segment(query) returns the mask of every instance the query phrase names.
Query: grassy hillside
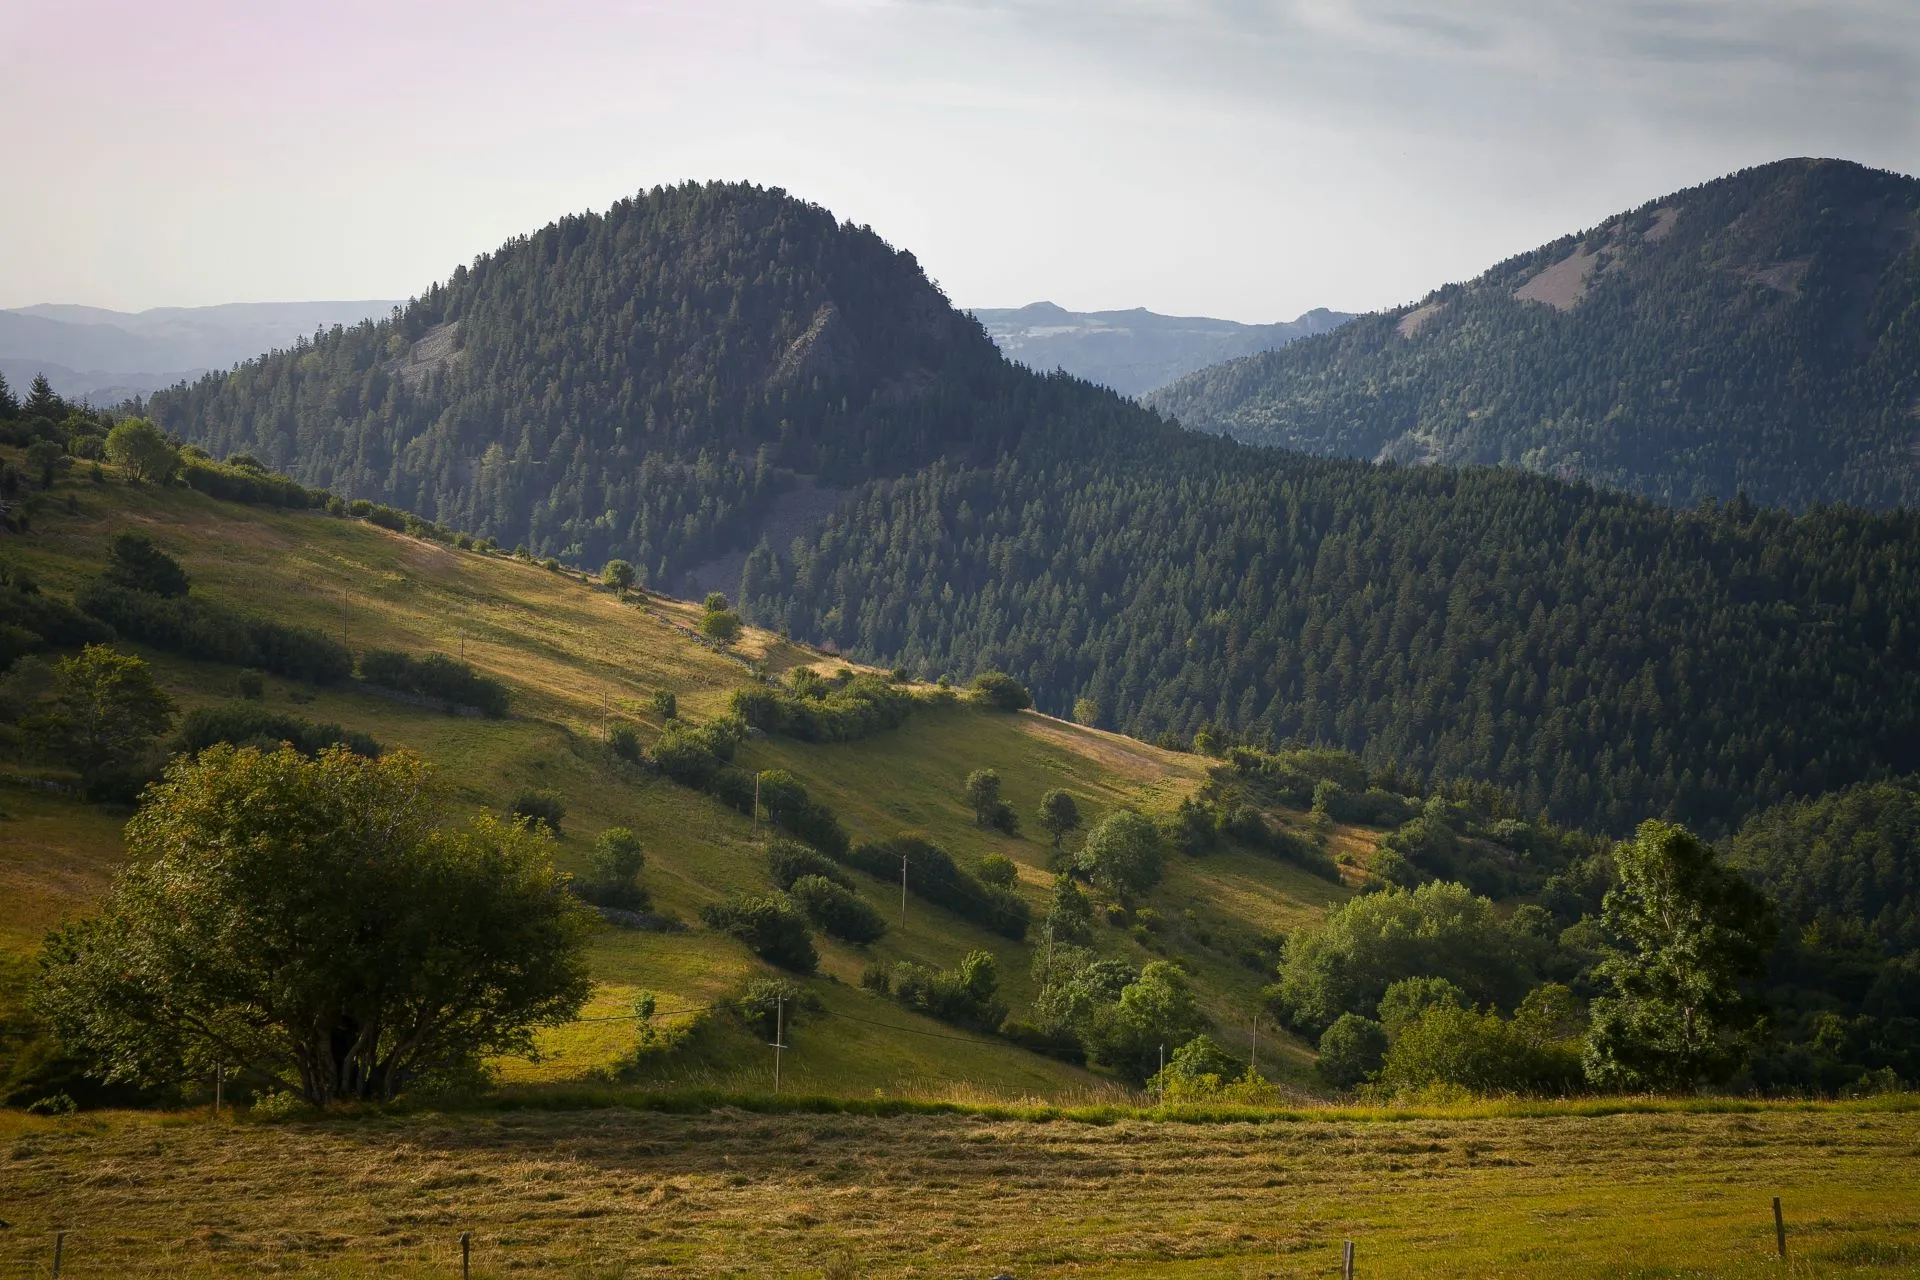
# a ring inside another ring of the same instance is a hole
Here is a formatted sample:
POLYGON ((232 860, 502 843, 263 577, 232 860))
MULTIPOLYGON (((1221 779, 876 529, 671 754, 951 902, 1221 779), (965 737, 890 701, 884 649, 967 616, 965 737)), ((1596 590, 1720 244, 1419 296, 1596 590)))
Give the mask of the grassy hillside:
POLYGON ((1910 1274, 1919 1258, 1920 1114, 1886 1103, 1698 1111, 1669 1106, 1588 1114, 1569 1106, 1391 1115, 1331 1112, 1212 1124, 1161 1122, 1142 1116, 905 1115, 757 1114, 735 1109, 677 1115, 610 1109, 343 1118, 277 1125, 107 1114, 56 1122, 0 1115, 10 1228, 0 1234, 0 1270, 45 1275, 54 1230, 68 1230, 65 1260, 72 1276, 457 1276, 460 1233, 471 1232, 473 1275, 751 1277, 1080 1276, 1203 1279, 1337 1275, 1343 1239, 1356 1241, 1358 1273, 1370 1277, 1859 1277, 1910 1274), (1770 1197, 1783 1198, 1791 1265, 1775 1259, 1770 1197))
MULTIPOLYGON (((197 594, 346 636, 351 645, 459 655, 511 686, 515 710, 505 721, 460 717, 382 697, 355 684, 319 689, 268 677, 266 707, 367 732, 388 748, 414 749, 440 767, 457 807, 503 809, 526 787, 557 791, 568 807, 558 856, 578 869, 598 831, 621 824, 642 835, 655 910, 693 926, 675 934, 602 927, 590 944, 598 992, 579 1023, 546 1035, 541 1061, 502 1064, 509 1081, 576 1081, 617 1068, 635 1049, 631 999, 642 988, 659 992, 663 1026, 683 1025, 762 968, 740 944, 697 925, 701 905, 767 884, 750 819, 614 756, 604 743, 610 725, 626 722, 650 740, 663 724, 649 709, 654 690, 674 692, 683 718, 711 717, 753 673, 840 662, 754 630, 725 652, 691 638, 697 607, 663 599, 632 604, 568 572, 408 538, 363 522, 220 503, 189 490, 63 484, 74 500, 37 513, 33 535, 10 540, 4 555, 33 572, 49 595, 66 596, 100 568, 107 538, 125 529, 145 532, 186 566, 197 594)), ((1009 837, 975 827, 960 786, 969 769, 995 767, 1028 829, 1041 792, 1057 785, 1076 794, 1089 821, 1120 803, 1165 812, 1205 779, 1201 760, 1032 713, 1006 714, 963 705, 923 705, 902 728, 836 746, 758 737, 742 747, 738 762, 749 769, 787 768, 836 811, 856 840, 924 829, 968 867, 988 851, 1011 856, 1038 917, 1050 879, 1045 836, 1009 837)), ((873 959, 949 966, 974 947, 996 953, 1008 1002, 1018 1011, 1032 999, 1031 943, 1012 943, 914 897, 902 928, 896 887, 855 875, 861 891, 896 927, 869 950, 822 940, 821 976, 810 983, 824 1009, 800 1014, 784 1070, 793 1087, 833 1092, 981 1090, 996 1094, 1065 1096, 1113 1088, 1093 1075, 1000 1042, 921 1018, 858 987, 860 970, 873 959)), ((1244 1052, 1264 975, 1246 962, 1265 935, 1302 919, 1346 890, 1269 860, 1230 851, 1176 863, 1151 900, 1167 926, 1144 939, 1102 928, 1101 949, 1139 961, 1163 951, 1194 974, 1222 1042, 1244 1052)), ((87 908, 118 864, 123 814, 29 787, 35 767, 12 764, 0 796, 0 940, 16 975, 48 925, 87 908)), ((722 1018, 677 1052, 628 1065, 628 1079, 755 1088, 768 1083, 771 1052, 722 1018)), ((183 710, 236 698, 237 669, 129 646, 152 662, 183 710)), ((1304 1082, 1307 1053, 1267 1031, 1262 1066, 1304 1082)), ((1337 844, 1365 850, 1372 833, 1338 830, 1337 844)))

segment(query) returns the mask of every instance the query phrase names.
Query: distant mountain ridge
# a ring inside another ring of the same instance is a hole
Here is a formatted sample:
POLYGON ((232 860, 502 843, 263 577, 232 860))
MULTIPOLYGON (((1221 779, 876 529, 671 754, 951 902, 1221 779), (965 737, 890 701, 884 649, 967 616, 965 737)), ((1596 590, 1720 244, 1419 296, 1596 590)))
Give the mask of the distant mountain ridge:
POLYGON ((19 386, 41 371, 60 394, 105 406, 288 346, 318 329, 385 317, 397 303, 386 299, 271 303, 236 303, 199 307, 160 307, 134 313, 70 304, 42 304, 0 311, 0 373, 19 386))
POLYGON ((1318 307, 1289 322, 1256 325, 1205 317, 1166 316, 1142 308, 1091 312, 1071 312, 1050 302, 1037 302, 1017 309, 975 308, 972 312, 1007 357, 1043 373, 1057 369, 1136 397, 1210 364, 1282 347, 1294 340, 1333 330, 1352 316, 1318 307))
POLYGON ((1188 427, 1319 454, 1404 462, 1499 464, 1590 480, 1676 505, 1736 495, 1795 508, 1828 501, 1888 508, 1920 499, 1920 180, 1841 161, 1798 159, 1758 167, 1653 201, 1495 266, 1473 281, 1441 287, 1417 304, 1363 317, 1329 334, 1194 373, 1146 398, 1188 427))

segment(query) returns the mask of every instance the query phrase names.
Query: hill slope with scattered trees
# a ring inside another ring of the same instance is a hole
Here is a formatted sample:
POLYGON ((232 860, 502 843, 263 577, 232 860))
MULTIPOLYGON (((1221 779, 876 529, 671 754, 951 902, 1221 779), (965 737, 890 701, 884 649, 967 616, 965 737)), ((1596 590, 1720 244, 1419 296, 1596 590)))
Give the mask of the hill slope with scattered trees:
POLYGON ((1883 508, 1920 500, 1920 180, 1837 161, 1790 160, 1755 168, 1656 201, 1497 265, 1472 282, 1445 286, 1415 305, 1357 319, 1336 332, 1197 372, 1148 396, 1149 402, 1194 428, 1326 455, 1418 462, 1498 464, 1587 479, 1675 504, 1746 494, 1755 501, 1799 507, 1827 501, 1883 508))
POLYGON ((715 551, 752 547, 758 519, 796 473, 817 475, 849 496, 818 533, 748 554, 739 599, 747 618, 928 676, 1003 668, 1028 685, 1038 706, 1146 737, 1216 735, 1329 743, 1427 774, 1492 779, 1565 821, 1622 834, 1648 814, 1667 814, 1718 834, 1773 801, 1919 767, 1909 730, 1919 705, 1920 520, 1828 510, 1797 518, 1738 502, 1686 512, 1519 471, 1385 468, 1264 450, 1186 432, 1108 391, 1004 362, 976 323, 952 310, 907 254, 775 190, 717 185, 659 189, 511 242, 384 322, 340 331, 153 400, 156 419, 217 454, 243 449, 311 484, 410 507, 437 521, 589 567, 620 555, 669 588, 715 551))

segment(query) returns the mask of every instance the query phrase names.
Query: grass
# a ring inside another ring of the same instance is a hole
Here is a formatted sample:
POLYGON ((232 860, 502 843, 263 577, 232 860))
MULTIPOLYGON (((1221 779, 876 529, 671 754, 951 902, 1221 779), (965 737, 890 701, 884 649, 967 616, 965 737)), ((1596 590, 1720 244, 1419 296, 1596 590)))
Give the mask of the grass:
POLYGON ((1419 1113, 1326 1109, 1239 1116, 1199 1113, 1197 1125, 1115 1108, 1073 1110, 922 1103, 741 1099, 670 1099, 654 1093, 614 1107, 605 1096, 525 1098, 470 1111, 378 1113, 266 1124, 190 1115, 95 1114, 56 1121, 0 1115, 8 1226, 0 1235, 0 1273, 26 1275, 47 1264, 51 1231, 66 1230, 68 1276, 430 1276, 456 1273, 459 1234, 471 1232, 478 1276, 776 1276, 1263 1277, 1335 1275, 1341 1240, 1355 1240, 1364 1276, 1881 1276, 1909 1273, 1920 1252, 1920 1114, 1910 1102, 1824 1105, 1492 1104, 1419 1113), (1786 1204, 1791 1264, 1772 1259, 1771 1196, 1786 1204))
MULTIPOLYGON (((610 724, 625 721, 650 740, 663 723, 648 709, 654 690, 672 690, 687 717, 715 715, 750 678, 746 659, 780 672, 803 664, 830 671, 841 661, 751 629, 730 655, 689 639, 698 606, 656 598, 642 607, 566 573, 403 537, 360 522, 217 502, 196 493, 69 480, 35 517, 34 535, 9 542, 8 560, 26 565, 50 593, 67 595, 98 570, 113 532, 142 530, 184 563, 199 594, 346 635, 354 646, 457 654, 512 687, 515 714, 504 722, 450 716, 347 687, 320 690, 268 677, 264 705, 312 720, 337 722, 433 760, 447 786, 451 813, 504 809, 523 788, 555 790, 568 810, 556 857, 578 870, 597 832, 619 824, 639 832, 649 854, 644 879, 658 910, 692 924, 704 904, 767 884, 749 819, 614 758, 603 743, 610 724)), ((923 707, 901 728, 855 743, 822 746, 759 738, 741 749, 743 766, 788 768, 837 811, 857 840, 923 828, 970 866, 989 851, 1012 856, 1038 919, 1050 879, 1050 846, 1033 819, 1041 793, 1058 785, 1077 795, 1089 823, 1120 804, 1164 812, 1204 780, 1202 760, 1031 713, 1004 714, 965 706, 923 707), (967 771, 993 766, 1028 831, 1014 838, 975 827, 960 790, 967 771)), ((822 977, 813 982, 834 1029, 807 1037, 789 1060, 796 1078, 826 1088, 901 1091, 956 1080, 1006 1096, 1103 1089, 1089 1074, 996 1041, 946 1039, 953 1031, 856 988, 861 970, 873 960, 952 965, 973 948, 996 954, 1006 999, 1017 1011, 1032 1001, 1031 946, 991 935, 915 897, 900 927, 897 886, 856 875, 862 894, 896 924, 885 940, 864 950, 821 939, 822 977)), ((1101 950, 1139 963, 1165 953, 1189 968, 1227 1046, 1245 1054, 1262 976, 1242 961, 1263 935, 1290 927, 1347 891, 1265 859, 1229 853, 1175 864, 1153 903, 1165 928, 1141 941, 1122 929, 1101 929, 1101 950)), ((765 968, 735 943, 695 928, 674 935, 603 929, 589 955, 600 988, 581 1022, 543 1034, 540 1061, 499 1064, 510 1084, 595 1080, 631 1064, 635 1027, 616 1020, 641 988, 660 992, 662 1007, 708 1005, 765 968)), ((18 968, 50 925, 86 910, 124 856, 118 832, 127 815, 28 788, 24 771, 0 772, 0 955, 18 968)), ((743 1085, 763 1077, 766 1053, 755 1043, 708 1039, 705 1058, 639 1071, 643 1078, 743 1085)), ((140 649, 183 709, 234 699, 234 669, 140 649)), ((1305 1085, 1310 1053, 1269 1030, 1262 1035, 1262 1065, 1305 1085)))

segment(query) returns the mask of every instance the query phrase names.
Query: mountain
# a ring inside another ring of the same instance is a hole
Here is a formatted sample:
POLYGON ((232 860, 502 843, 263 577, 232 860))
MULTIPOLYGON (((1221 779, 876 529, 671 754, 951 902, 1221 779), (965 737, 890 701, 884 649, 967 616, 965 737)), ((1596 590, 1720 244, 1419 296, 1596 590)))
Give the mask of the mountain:
POLYGON ((1289 322, 1253 325, 1211 318, 1165 316, 1140 308, 1119 311, 1071 312, 1045 301, 1013 309, 976 308, 972 312, 1008 358, 1039 371, 1061 370, 1132 397, 1144 394, 1205 366, 1281 347, 1297 339, 1331 331, 1352 316, 1318 307, 1289 322))
POLYGON ((0 312, 0 371, 15 385, 25 385, 35 373, 45 373, 58 393, 97 404, 110 404, 219 369, 293 343, 314 330, 385 315, 397 304, 388 300, 228 304, 196 308, 162 307, 134 313, 66 304, 42 304, 0 312))
POLYGON ((1839 161, 1801 159, 1768 164, 1653 201, 1498 265, 1472 281, 1440 288, 1416 305, 1367 316, 1327 335, 1195 373, 1148 398, 1190 427, 1315 453, 1403 462, 1497 464, 1590 480, 1677 505, 1744 492, 1755 501, 1799 507, 1827 501, 1886 507, 1920 500, 1920 180, 1839 161))
POLYGON ((705 566, 744 553, 738 592, 750 617, 788 634, 931 677, 1001 667, 1027 682, 1042 709, 1181 744, 1209 725, 1215 737, 1333 744, 1426 777, 1487 779, 1561 821, 1617 833, 1660 813, 1721 833, 1764 804, 1920 766, 1920 514, 1825 510, 1798 517, 1743 501, 1689 512, 1514 469, 1390 468, 1272 451, 1186 431, 1110 391, 1006 362, 977 321, 952 309, 905 252, 778 191, 719 184, 661 188, 514 240, 428 290, 395 317, 329 333, 152 400, 157 421, 219 455, 239 451, 342 496, 392 503, 454 528, 590 568, 615 555, 638 563, 654 587, 687 589, 705 566), (828 499, 795 520, 793 498, 828 499))

